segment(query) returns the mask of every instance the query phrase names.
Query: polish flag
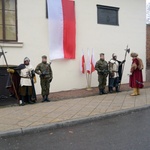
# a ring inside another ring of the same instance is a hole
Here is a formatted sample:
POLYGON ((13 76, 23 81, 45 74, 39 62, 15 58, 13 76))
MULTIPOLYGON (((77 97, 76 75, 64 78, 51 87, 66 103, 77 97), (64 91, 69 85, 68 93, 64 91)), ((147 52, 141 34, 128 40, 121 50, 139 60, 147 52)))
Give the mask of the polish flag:
POLYGON ((83 51, 82 50, 81 63, 81 68, 80 68, 82 73, 84 74, 85 72, 85 59, 83 51))
POLYGON ((89 49, 88 52, 86 64, 86 70, 89 75, 91 72, 91 63, 90 58, 89 49))
POLYGON ((94 50, 92 50, 91 61, 91 73, 95 71, 95 63, 94 50))
POLYGON ((76 40, 76 36, 75 9, 75 3, 74 1, 66 0, 47 0, 48 13, 49 27, 49 40, 50 54, 50 58, 51 60, 58 59, 75 59, 76 40))

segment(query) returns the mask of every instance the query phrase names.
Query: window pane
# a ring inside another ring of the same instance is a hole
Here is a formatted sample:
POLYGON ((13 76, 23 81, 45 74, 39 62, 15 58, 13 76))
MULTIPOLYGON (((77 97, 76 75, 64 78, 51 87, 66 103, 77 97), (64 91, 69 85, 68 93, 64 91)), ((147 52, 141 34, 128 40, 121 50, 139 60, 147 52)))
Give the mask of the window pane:
POLYGON ((115 25, 119 25, 118 18, 118 14, 119 8, 115 7, 104 6, 102 5, 97 5, 97 10, 98 8, 97 12, 98 14, 97 18, 98 16, 98 23, 101 24, 115 25))
POLYGON ((5 2, 5 10, 15 10, 15 0, 4 0, 5 2))
POLYGON ((2 25, 2 10, 0 10, 0 25, 2 25))
POLYGON ((4 26, 0 25, 0 40, 3 40, 3 27, 4 26))
POLYGON ((15 11, 5 11, 5 24, 8 25, 15 25, 16 24, 16 20, 15 11))
POLYGON ((5 30, 6 36, 6 40, 16 40, 16 27, 14 26, 6 26, 5 30))

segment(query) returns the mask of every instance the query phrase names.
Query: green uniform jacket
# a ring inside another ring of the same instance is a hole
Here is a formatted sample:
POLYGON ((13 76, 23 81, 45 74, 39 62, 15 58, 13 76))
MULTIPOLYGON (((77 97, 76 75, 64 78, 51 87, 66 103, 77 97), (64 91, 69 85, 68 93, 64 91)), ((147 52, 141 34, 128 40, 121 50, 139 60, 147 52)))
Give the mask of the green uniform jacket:
POLYGON ((96 70, 97 70, 98 75, 108 75, 109 71, 108 73, 108 64, 105 60, 101 60, 100 58, 100 60, 96 62, 95 69, 96 70))
POLYGON ((53 79, 53 73, 52 73, 52 70, 50 64, 47 63, 41 63, 37 65, 36 69, 35 69, 35 71, 38 75, 42 75, 40 76, 41 78, 48 78, 52 80, 53 79), (43 76, 42 76, 43 75, 43 76))

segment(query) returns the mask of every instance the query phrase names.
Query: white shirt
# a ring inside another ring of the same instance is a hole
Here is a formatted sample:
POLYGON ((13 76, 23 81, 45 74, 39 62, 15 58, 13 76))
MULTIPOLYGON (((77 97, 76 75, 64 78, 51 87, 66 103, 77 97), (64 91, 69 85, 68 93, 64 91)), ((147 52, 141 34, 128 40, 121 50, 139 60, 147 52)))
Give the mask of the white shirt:
POLYGON ((21 78, 20 83, 21 86, 32 86, 30 76, 31 72, 33 69, 34 68, 30 65, 26 66, 25 67, 25 68, 21 70, 20 75, 21 78))
POLYGON ((118 72, 119 68, 119 64, 118 61, 112 59, 111 58, 110 63, 114 64, 112 66, 112 70, 114 73, 114 78, 118 77, 119 76, 118 72))

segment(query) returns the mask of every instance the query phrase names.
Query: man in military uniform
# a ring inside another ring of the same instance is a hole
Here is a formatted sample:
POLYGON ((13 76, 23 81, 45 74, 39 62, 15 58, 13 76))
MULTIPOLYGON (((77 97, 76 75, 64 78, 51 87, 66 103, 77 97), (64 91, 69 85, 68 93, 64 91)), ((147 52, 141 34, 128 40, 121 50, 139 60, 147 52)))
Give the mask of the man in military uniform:
POLYGON ((108 94, 105 92, 106 83, 107 81, 108 71, 109 73, 108 68, 108 64, 105 60, 104 53, 101 53, 100 56, 100 60, 98 61, 97 62, 95 66, 95 71, 96 69, 98 74, 99 88, 99 93, 100 95, 104 94, 108 94))
POLYGON ((39 64, 37 66, 35 70, 35 71, 40 77, 41 89, 42 89, 41 93, 43 97, 42 103, 43 102, 50 102, 50 100, 48 98, 50 86, 50 84, 53 78, 51 66, 48 62, 47 64, 47 56, 43 55, 45 56, 42 56, 42 62, 39 64))
POLYGON ((35 73, 33 68, 30 64, 30 59, 27 57, 24 58, 24 63, 19 65, 19 66, 14 69, 8 69, 6 70, 10 73, 13 73, 14 75, 14 77, 16 73, 17 74, 20 76, 16 76, 18 79, 19 77, 19 96, 21 100, 20 101, 20 105, 25 105, 25 102, 32 104, 36 101, 32 101, 33 96, 35 99, 36 95, 33 95, 33 88, 34 88, 31 82, 31 78, 35 78, 35 73))
POLYGON ((115 87, 116 92, 117 92, 121 91, 119 90, 119 86, 122 76, 122 64, 126 63, 125 62, 125 60, 123 61, 119 61, 117 60, 117 56, 114 52, 112 55, 112 58, 109 62, 109 73, 110 71, 109 76, 109 92, 112 93, 113 91, 113 87, 115 87))

